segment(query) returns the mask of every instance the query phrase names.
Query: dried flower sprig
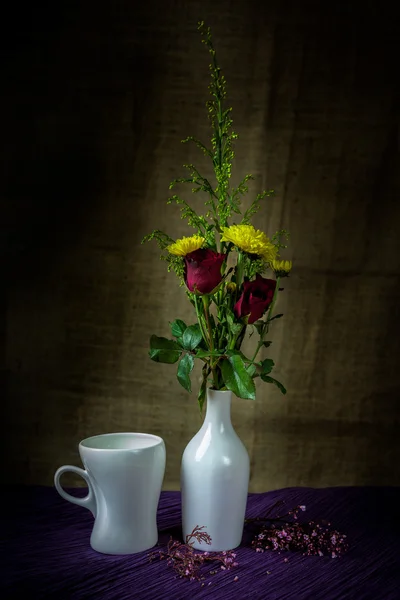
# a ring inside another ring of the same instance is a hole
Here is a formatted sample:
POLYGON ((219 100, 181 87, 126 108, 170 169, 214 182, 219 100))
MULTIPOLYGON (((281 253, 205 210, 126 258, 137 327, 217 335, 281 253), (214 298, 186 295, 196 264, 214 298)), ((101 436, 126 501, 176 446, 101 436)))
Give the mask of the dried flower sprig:
POLYGON ((176 540, 171 537, 168 543, 167 550, 154 552, 149 557, 151 561, 158 557, 161 560, 166 559, 168 565, 172 567, 180 578, 184 578, 191 581, 195 580, 200 581, 205 580, 204 569, 202 569, 207 562, 216 562, 218 567, 208 573, 212 576, 221 570, 225 571, 237 566, 236 557, 236 553, 231 551, 215 552, 206 552, 196 553, 193 547, 195 540, 210 545, 212 540, 209 534, 204 531, 205 527, 196 526, 190 534, 186 536, 186 542, 182 543, 176 540))
POLYGON ((331 527, 331 523, 327 522, 318 523, 314 521, 303 523, 298 523, 298 515, 306 510, 305 505, 298 505, 283 515, 278 515, 273 518, 269 517, 273 508, 284 503, 279 500, 269 511, 266 516, 247 520, 247 522, 271 522, 267 525, 263 525, 252 541, 252 546, 258 553, 267 550, 280 551, 291 551, 300 552, 306 556, 316 555, 337 558, 348 550, 347 536, 331 527), (289 516, 293 521, 287 521, 289 516))

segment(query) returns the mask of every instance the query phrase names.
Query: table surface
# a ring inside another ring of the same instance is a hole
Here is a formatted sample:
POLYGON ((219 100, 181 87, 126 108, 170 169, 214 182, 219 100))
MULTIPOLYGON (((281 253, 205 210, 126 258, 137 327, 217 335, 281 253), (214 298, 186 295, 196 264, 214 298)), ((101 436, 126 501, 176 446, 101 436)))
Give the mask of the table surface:
MULTIPOLYGON (((289 508, 304 503, 308 509, 302 515, 308 519, 329 519, 334 527, 348 535, 350 550, 339 559, 324 557, 305 557, 298 553, 256 552, 251 548, 252 531, 250 525, 246 525, 242 545, 237 551, 238 568, 207 577, 205 585, 176 578, 173 570, 163 561, 149 562, 148 552, 127 556, 109 556, 98 554, 90 548, 89 541, 93 518, 89 511, 63 500, 52 487, 2 487, 1 560, 2 569, 0 595, 2 599, 25 598, 67 599, 144 600, 164 598, 185 599, 200 598, 225 599, 264 598, 268 600, 370 600, 400 600, 400 488, 291 488, 259 494, 249 494, 246 517, 263 515, 277 500, 284 500, 289 508)), ((165 548, 171 535, 180 539, 180 494, 176 492, 162 492, 158 513, 159 549, 165 548)), ((83 495, 85 490, 75 490, 76 495, 83 495)))

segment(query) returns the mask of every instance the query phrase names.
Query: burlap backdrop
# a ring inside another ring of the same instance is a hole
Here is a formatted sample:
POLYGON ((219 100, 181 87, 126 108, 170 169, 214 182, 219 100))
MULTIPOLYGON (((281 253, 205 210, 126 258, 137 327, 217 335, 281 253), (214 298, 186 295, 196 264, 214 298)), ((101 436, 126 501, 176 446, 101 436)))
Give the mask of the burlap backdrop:
POLYGON ((170 180, 183 174, 182 163, 193 162, 208 175, 211 169, 196 149, 179 144, 189 134, 207 141, 209 133, 206 111, 209 57, 195 28, 200 17, 211 25, 220 62, 225 72, 238 140, 233 182, 249 171, 256 176, 249 198, 265 187, 277 189, 277 198, 266 202, 254 224, 270 233, 284 226, 292 233, 287 257, 294 259, 294 270, 279 301, 284 317, 270 330, 277 377, 289 388, 285 398, 272 386, 258 386, 256 402, 234 399, 233 421, 251 456, 251 490, 256 491, 299 485, 399 484, 398 407, 400 372, 398 365, 399 250, 396 238, 400 207, 397 145, 395 35, 389 14, 385 20, 367 4, 359 11, 350 3, 266 2, 243 0, 149 0, 142 2, 79 3, 32 10, 32 14, 10 14, 7 24, 2 164, 4 171, 2 201, 6 236, 2 249, 7 276, 2 328, 6 331, 3 378, 3 481, 51 484, 54 470, 63 463, 78 463, 77 444, 85 436, 108 431, 148 431, 164 437, 168 454, 165 489, 178 489, 181 452, 201 424, 194 393, 191 397, 177 383, 174 366, 155 365, 147 356, 149 334, 168 335, 168 322, 178 317, 193 323, 194 314, 174 275, 168 274, 155 245, 140 245, 142 236, 157 227, 176 237, 190 233, 177 208, 166 205, 170 180))

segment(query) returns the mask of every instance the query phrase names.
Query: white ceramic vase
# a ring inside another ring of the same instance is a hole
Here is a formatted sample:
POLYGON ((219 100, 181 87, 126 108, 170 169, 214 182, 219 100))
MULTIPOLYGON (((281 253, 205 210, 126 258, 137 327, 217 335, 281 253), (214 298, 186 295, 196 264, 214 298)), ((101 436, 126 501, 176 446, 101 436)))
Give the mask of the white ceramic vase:
POLYGON ((181 469, 182 517, 183 537, 191 533, 196 526, 203 526, 212 539, 211 545, 195 542, 194 548, 206 551, 220 551, 233 549, 240 545, 242 537, 247 500, 250 468, 247 450, 234 430, 231 421, 231 392, 208 390, 206 415, 202 426, 199 431, 188 444, 183 454, 181 469))

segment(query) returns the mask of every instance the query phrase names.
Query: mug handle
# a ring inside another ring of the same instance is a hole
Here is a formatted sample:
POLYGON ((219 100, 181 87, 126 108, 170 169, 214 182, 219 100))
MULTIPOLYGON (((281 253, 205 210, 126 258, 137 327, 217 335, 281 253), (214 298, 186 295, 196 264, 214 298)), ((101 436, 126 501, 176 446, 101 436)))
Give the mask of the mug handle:
POLYGON ((94 517, 96 517, 97 509, 95 496, 89 475, 86 470, 70 465, 64 465, 57 470, 54 476, 54 484, 56 489, 62 498, 74 504, 85 507, 91 511, 94 517), (73 496, 64 490, 60 482, 61 475, 66 472, 72 472, 81 476, 86 482, 88 486, 88 495, 83 498, 73 496))

